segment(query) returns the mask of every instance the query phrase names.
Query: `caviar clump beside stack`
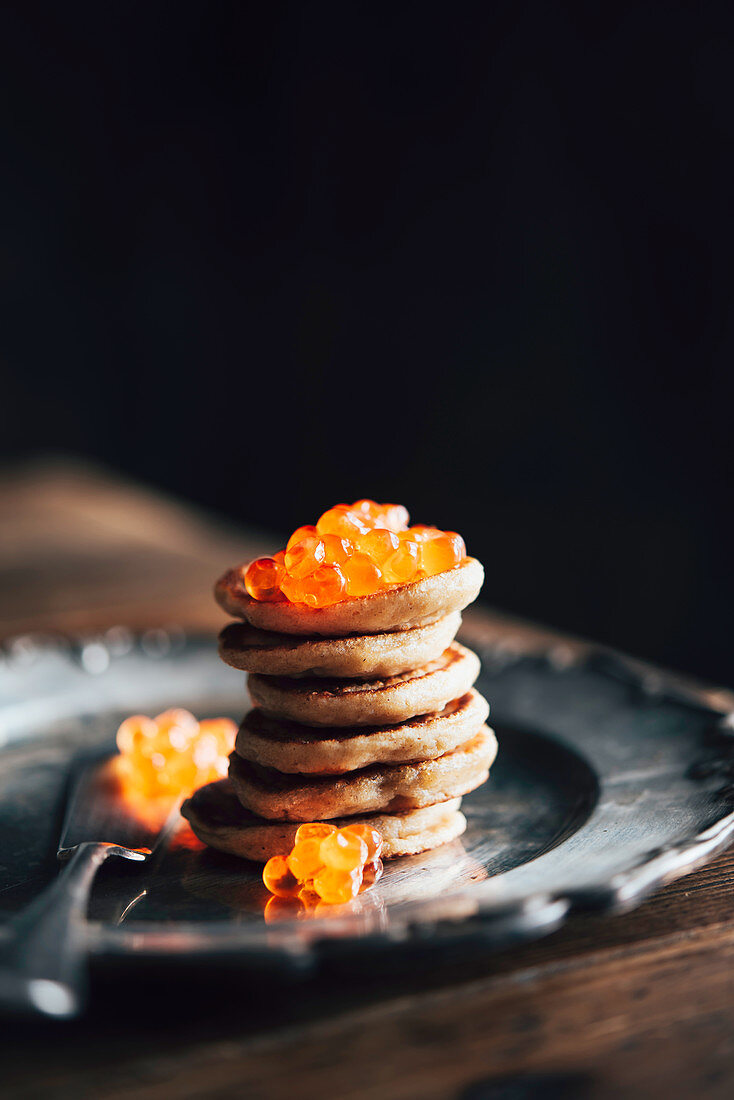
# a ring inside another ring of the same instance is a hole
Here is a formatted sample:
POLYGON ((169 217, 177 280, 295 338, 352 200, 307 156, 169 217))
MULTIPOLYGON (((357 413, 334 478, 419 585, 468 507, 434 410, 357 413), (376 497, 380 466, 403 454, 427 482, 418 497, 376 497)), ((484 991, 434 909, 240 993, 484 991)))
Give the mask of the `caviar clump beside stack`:
POLYGON ((459 534, 424 525, 409 526, 409 514, 402 505, 379 504, 370 500, 360 500, 351 505, 337 505, 327 510, 314 526, 300 526, 291 536, 285 549, 272 556, 254 560, 246 569, 244 579, 246 590, 253 599, 264 602, 287 601, 313 608, 326 607, 347 599, 358 598, 453 569, 467 557, 464 542, 459 534))
POLYGON ((174 793, 185 793, 227 776, 229 756, 233 749, 237 727, 229 718, 218 718, 199 721, 187 710, 175 707, 152 718, 142 715, 135 715, 124 720, 117 733, 117 745, 120 752, 119 770, 129 788, 149 798, 174 793))
POLYGON ((263 881, 268 890, 277 897, 293 899, 313 894, 328 904, 344 904, 357 896, 361 888, 371 885, 380 878, 383 870, 381 856, 383 844, 380 833, 366 824, 359 823, 339 828, 329 823, 315 822, 302 824, 296 832, 294 846, 288 856, 278 855, 271 857, 265 865, 263 872, 263 881))

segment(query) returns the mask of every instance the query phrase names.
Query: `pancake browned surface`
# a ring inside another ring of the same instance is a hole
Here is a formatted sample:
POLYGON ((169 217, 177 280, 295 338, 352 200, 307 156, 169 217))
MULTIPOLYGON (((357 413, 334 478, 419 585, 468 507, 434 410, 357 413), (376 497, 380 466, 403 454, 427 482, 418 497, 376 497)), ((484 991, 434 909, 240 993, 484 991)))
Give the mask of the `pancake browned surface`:
POLYGON ((285 773, 338 774, 357 770, 377 763, 390 764, 417 762, 435 758, 450 752, 470 739, 486 722, 490 708, 484 698, 473 689, 462 697, 449 703, 442 711, 415 717, 397 726, 390 725, 351 728, 315 727, 271 717, 256 707, 247 714, 238 733, 235 750, 244 760, 285 773))
POLYGON ((227 571, 215 585, 215 596, 221 607, 234 617, 242 619, 262 630, 301 635, 321 635, 331 637, 380 633, 407 629, 432 622, 452 612, 461 611, 475 600, 482 586, 484 574, 482 565, 475 558, 467 558, 454 568, 438 574, 361 597, 349 599, 323 608, 311 608, 285 600, 277 602, 263 602, 255 600, 247 593, 244 583, 246 564, 227 571))
POLYGON ((270 715, 314 726, 362 726, 389 723, 398 724, 417 715, 441 711, 450 701, 466 694, 478 676, 480 669, 479 659, 473 652, 454 642, 433 662, 401 675, 373 681, 351 680, 314 680, 264 676, 255 673, 248 676, 248 688, 253 701, 270 715))
POLYGON ((455 750, 436 759, 415 764, 377 765, 337 776, 317 776, 287 775, 246 762, 236 753, 231 754, 229 774, 236 794, 244 807, 267 819, 307 822, 381 811, 404 811, 444 802, 468 793, 487 779, 489 768, 496 754, 497 744, 493 731, 485 725, 475 736, 455 750))
MULTIPOLYGON (((248 859, 264 863, 273 855, 287 855, 292 848, 298 823, 266 820, 251 813, 242 806, 234 793, 230 781, 225 779, 201 788, 183 804, 181 811, 200 840, 215 849, 248 859)), ((366 822, 381 833, 383 840, 383 858, 419 854, 461 836, 466 827, 466 820, 459 810, 461 800, 457 798, 444 803, 401 813, 378 813, 334 820, 336 826, 366 822)))
POLYGON ((362 679, 390 677, 423 665, 439 657, 454 639, 461 623, 461 613, 453 612, 430 624, 401 631, 336 638, 304 637, 261 630, 246 623, 231 623, 222 630, 219 639, 219 654, 224 661, 232 667, 249 672, 273 676, 303 677, 336 677, 362 679))

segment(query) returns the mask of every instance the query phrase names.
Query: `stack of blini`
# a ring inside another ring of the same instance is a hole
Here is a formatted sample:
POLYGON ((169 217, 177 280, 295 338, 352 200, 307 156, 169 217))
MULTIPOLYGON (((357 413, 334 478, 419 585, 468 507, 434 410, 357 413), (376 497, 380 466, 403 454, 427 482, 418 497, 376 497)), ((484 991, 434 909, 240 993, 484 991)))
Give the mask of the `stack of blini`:
POLYGON ((290 851, 298 824, 307 821, 367 821, 383 835, 385 857, 418 854, 459 837, 466 827, 460 798, 486 781, 498 745, 486 723, 490 706, 473 687, 481 666, 476 655, 455 641, 462 610, 477 597, 483 578, 482 565, 467 557, 453 570, 374 594, 315 609, 285 601, 270 603, 253 600, 243 586, 243 566, 229 571, 216 586, 217 599, 228 612, 245 621, 227 625, 220 635, 220 655, 229 666, 248 672, 248 687, 254 706, 241 723, 227 779, 200 789, 182 809, 198 837, 214 848, 260 862, 290 851))

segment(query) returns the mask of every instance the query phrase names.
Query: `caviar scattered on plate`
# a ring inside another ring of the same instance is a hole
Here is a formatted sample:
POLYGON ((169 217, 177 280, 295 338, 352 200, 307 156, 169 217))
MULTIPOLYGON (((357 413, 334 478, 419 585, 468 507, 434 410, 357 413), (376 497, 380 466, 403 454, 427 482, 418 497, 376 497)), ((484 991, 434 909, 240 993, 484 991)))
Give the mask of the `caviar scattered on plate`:
POLYGON ((124 720, 117 733, 117 745, 120 752, 119 769, 130 787, 149 798, 174 793, 187 793, 207 783, 221 779, 228 774, 228 756, 233 750, 237 726, 228 718, 218 718, 199 721, 187 710, 175 707, 152 718, 142 715, 135 715, 124 720))
POLYGON ((277 855, 268 860, 263 871, 263 881, 268 890, 278 898, 308 900, 309 896, 315 896, 322 901, 331 904, 343 904, 355 898, 361 889, 373 884, 381 877, 383 869, 381 855, 383 843, 380 833, 363 822, 337 829, 332 823, 305 823, 299 827, 291 853, 287 856, 277 855))
POLYGON ((301 526, 291 535, 285 548, 274 555, 254 560, 246 569, 244 579, 246 590, 253 599, 266 602, 287 601, 313 608, 330 606, 343 600, 364 596, 450 570, 460 564, 466 556, 464 541, 459 534, 424 525, 409 526, 409 514, 402 505, 379 504, 371 500, 360 500, 351 505, 341 504, 328 509, 313 526, 301 526))

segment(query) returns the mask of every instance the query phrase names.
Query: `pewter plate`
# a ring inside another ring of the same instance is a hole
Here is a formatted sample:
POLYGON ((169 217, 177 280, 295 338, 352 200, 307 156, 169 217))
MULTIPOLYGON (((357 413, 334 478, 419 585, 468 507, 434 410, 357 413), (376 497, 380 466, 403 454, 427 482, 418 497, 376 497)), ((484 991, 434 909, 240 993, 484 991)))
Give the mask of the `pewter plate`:
MULTIPOLYGON (((530 655, 470 639, 484 661, 479 687, 489 700, 501 748, 488 783, 463 802, 469 825, 465 837, 430 854, 390 862, 381 883, 349 905, 321 917, 266 923, 262 914, 266 895, 255 866, 233 858, 174 846, 149 870, 108 866, 100 876, 89 907, 89 950, 98 961, 168 961, 181 968, 202 961, 296 974, 313 972, 325 959, 410 959, 443 946, 494 949, 557 929, 571 911, 593 907, 614 910, 633 906, 666 881, 693 869, 728 844, 734 835, 734 739, 731 719, 706 704, 706 695, 605 651, 552 649, 530 655)), ((5 648, 0 667, 0 922, 27 904, 55 872, 54 854, 70 776, 83 754, 113 748, 116 725, 129 713, 154 713, 173 705, 188 707, 200 717, 226 714, 238 720, 247 706, 243 677, 218 661, 213 640, 158 630, 137 638, 118 630, 78 644, 20 639, 5 648)))

